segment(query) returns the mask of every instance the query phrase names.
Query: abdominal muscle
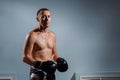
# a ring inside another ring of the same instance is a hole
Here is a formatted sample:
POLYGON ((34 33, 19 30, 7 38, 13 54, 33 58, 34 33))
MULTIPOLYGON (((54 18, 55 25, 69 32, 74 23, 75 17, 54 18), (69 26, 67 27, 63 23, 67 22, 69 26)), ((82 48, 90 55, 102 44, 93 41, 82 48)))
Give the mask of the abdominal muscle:
POLYGON ((45 50, 40 50, 33 52, 32 53, 33 60, 34 59, 37 61, 41 61, 42 62, 47 61, 51 60, 49 61, 53 61, 53 56, 55 55, 52 54, 52 50, 50 49, 43 49, 45 50))

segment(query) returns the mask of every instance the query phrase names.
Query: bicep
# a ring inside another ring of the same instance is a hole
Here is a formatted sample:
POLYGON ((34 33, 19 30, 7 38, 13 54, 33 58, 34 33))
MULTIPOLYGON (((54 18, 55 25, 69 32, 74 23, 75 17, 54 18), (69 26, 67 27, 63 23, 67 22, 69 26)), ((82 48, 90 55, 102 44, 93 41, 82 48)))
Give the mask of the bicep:
POLYGON ((25 44, 24 47, 24 56, 30 55, 32 51, 33 47, 33 41, 30 35, 29 34, 26 38, 25 44))

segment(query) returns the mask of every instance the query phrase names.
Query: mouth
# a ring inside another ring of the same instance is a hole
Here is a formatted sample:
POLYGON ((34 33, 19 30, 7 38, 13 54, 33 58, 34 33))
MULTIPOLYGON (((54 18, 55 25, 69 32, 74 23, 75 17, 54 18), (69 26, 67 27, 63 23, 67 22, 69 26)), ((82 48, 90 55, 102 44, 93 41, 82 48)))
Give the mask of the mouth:
POLYGON ((44 22, 45 25, 48 25, 50 23, 48 22, 44 22))

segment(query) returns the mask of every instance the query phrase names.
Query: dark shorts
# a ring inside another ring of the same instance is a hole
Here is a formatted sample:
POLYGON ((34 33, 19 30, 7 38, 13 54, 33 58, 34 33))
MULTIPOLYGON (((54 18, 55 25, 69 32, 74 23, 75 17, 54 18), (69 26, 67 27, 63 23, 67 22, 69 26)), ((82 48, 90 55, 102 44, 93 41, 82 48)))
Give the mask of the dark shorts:
MULTIPOLYGON (((39 71, 35 69, 31 68, 30 71, 30 77, 32 74, 33 73, 39 76, 39 80, 44 80, 45 77, 47 80, 55 80, 55 73, 48 73, 50 74, 43 72, 45 71, 39 71), (44 73, 45 73, 45 74, 44 75, 44 73)), ((31 80, 31 78, 29 79, 31 80)))

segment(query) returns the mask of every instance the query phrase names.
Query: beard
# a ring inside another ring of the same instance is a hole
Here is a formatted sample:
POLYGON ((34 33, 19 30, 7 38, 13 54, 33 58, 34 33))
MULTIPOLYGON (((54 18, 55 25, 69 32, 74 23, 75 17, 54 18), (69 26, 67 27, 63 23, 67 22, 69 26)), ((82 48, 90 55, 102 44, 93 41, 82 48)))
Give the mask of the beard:
POLYGON ((48 26, 46 25, 42 25, 41 28, 41 30, 44 30, 48 28, 48 26))
POLYGON ((41 22, 40 25, 41 30, 44 30, 49 27, 50 23, 51 22, 41 22))

